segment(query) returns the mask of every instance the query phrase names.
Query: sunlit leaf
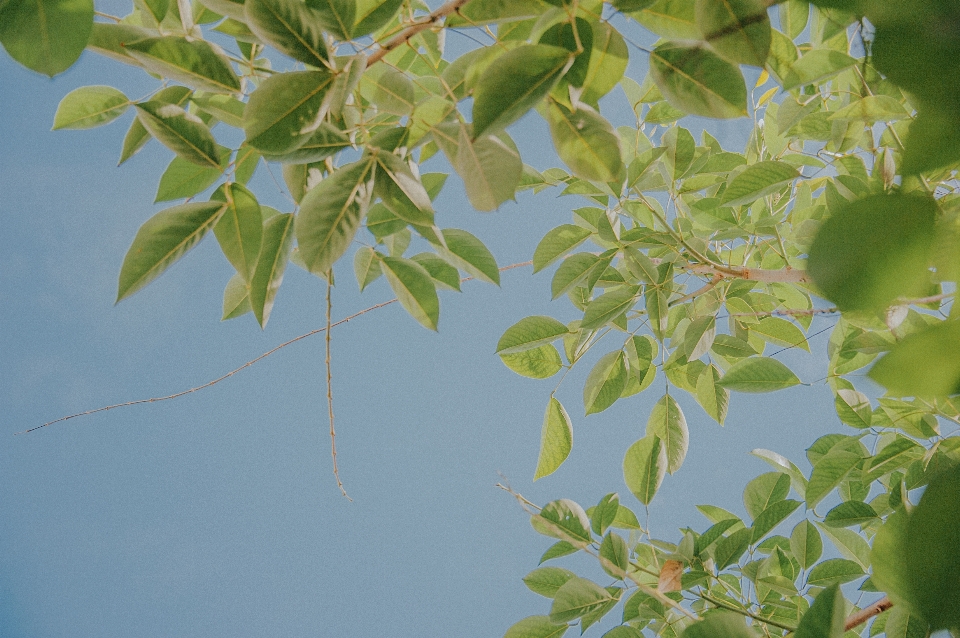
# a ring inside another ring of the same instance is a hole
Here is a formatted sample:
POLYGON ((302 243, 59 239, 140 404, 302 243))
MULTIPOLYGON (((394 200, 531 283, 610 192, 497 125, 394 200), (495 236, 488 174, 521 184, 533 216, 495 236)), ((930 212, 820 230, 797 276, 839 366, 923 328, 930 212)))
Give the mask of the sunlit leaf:
POLYGON ((204 167, 220 168, 220 152, 212 134, 200 118, 187 112, 181 106, 157 102, 145 102, 136 105, 140 122, 151 135, 184 159, 204 167))
POLYGON ((120 274, 117 298, 118 302, 141 289, 161 274, 184 255, 200 241, 218 220, 226 205, 220 202, 187 203, 161 211, 142 225, 124 259, 120 274))
POLYGON ((778 360, 767 357, 751 357, 735 362, 717 384, 727 389, 740 392, 770 392, 798 385, 800 381, 793 372, 778 360))
POLYGON ((611 594, 605 589, 585 578, 576 577, 568 581, 556 592, 550 613, 550 619, 556 622, 568 622, 581 617, 601 607, 612 599, 611 594))
POLYGON ((567 458, 571 450, 573 433, 571 421, 564 408, 556 398, 551 397, 545 413, 542 431, 540 451, 534 480, 538 479, 553 473, 567 458))
POLYGON ((583 105, 572 111, 552 100, 547 107, 548 120, 554 145, 560 158, 570 169, 572 173, 584 179, 605 182, 611 182, 621 178, 624 169, 621 157, 620 138, 608 121, 590 107, 583 105))
POLYGON ((505 331, 498 342, 496 353, 501 354, 508 354, 539 347, 550 343, 567 334, 569 330, 566 325, 549 316, 531 316, 520 320, 505 331))
POLYGON ((120 91, 108 86, 86 86, 74 90, 69 93, 61 100, 54 117, 53 129, 87 129, 105 124, 115 119, 124 113, 131 103, 129 99, 120 91))
POLYGON ((760 0, 696 0, 696 23, 704 38, 715 51, 735 64, 748 64, 762 67, 766 61, 769 51, 771 39, 771 28, 766 5, 760 0))
POLYGON ((310 8, 297 0, 245 0, 245 13, 250 30, 264 42, 296 60, 315 66, 324 66, 329 56, 322 30, 324 26, 322 14, 310 8))
POLYGON ((726 206, 738 206, 750 203, 760 198, 778 191, 786 184, 800 176, 795 168, 783 162, 769 161, 763 161, 751 165, 735 177, 724 192, 721 203, 726 206))
POLYGON ((563 364, 559 352, 556 347, 551 344, 546 344, 530 350, 500 355, 502 362, 509 368, 520 375, 536 379, 544 379, 553 376, 563 368, 563 364))
POLYGON ((651 502, 665 475, 668 463, 666 448, 658 437, 654 435, 648 435, 631 445, 627 451, 623 462, 624 478, 628 487, 638 500, 647 505, 651 502))
POLYGON ((168 78, 182 82, 194 88, 217 93, 235 94, 240 92, 240 81, 232 69, 229 62, 219 48, 203 40, 190 40, 176 36, 162 36, 138 40, 125 44, 126 51, 147 69, 168 78))
POLYGON ((665 394, 655 405, 648 419, 645 434, 649 437, 653 435, 660 439, 666 452, 667 462, 667 472, 672 474, 678 470, 684 461, 689 444, 689 434, 686 420, 679 405, 671 395, 665 394))
POLYGON ((446 246, 445 253, 451 261, 477 279, 498 285, 500 281, 499 270, 495 259, 487 247, 476 237, 467 231, 448 227, 441 232, 446 246))

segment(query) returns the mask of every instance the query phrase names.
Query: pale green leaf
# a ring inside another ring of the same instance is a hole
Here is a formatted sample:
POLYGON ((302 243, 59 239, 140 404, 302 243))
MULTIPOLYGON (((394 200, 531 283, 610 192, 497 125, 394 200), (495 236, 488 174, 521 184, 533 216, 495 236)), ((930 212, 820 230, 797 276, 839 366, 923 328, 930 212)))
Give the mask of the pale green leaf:
POLYGON ((721 378, 721 372, 714 364, 707 366, 699 376, 696 385, 696 399, 711 418, 723 425, 728 410, 730 394, 728 390, 717 384, 721 378))
POLYGON ((606 354, 599 359, 590 372, 584 386, 583 397, 586 415, 600 412, 608 408, 620 397, 626 383, 627 377, 624 354, 622 350, 617 350, 606 354))
POLYGON ((211 201, 224 202, 227 208, 214 228, 214 232, 224 254, 245 281, 250 282, 255 270, 260 253, 263 228, 263 219, 259 203, 254 195, 243 186, 235 183, 228 183, 220 187, 211 197, 211 201))
POLYGON ((228 282, 224 290, 223 303, 222 321, 235 318, 252 311, 249 293, 249 286, 239 274, 235 273, 228 282))
POLYGON ((538 244, 533 254, 533 273, 537 272, 554 262, 565 254, 585 241, 591 234, 590 230, 571 224, 564 224, 549 231, 538 244))
POLYGON ((556 471, 569 455, 572 445, 573 430, 570 418, 560 402, 555 398, 551 396, 544 417, 538 462, 534 478, 535 481, 556 471))
POLYGON ((542 567, 534 570, 528 574, 522 579, 525 585, 533 592, 549 598, 553 598, 560 587, 571 579, 576 577, 576 574, 568 570, 557 567, 542 567))
POLYGON ((793 372, 778 360, 766 357, 750 357, 736 362, 718 382, 720 386, 734 391, 756 393, 769 392, 783 389, 798 385, 800 381, 793 372))
POLYGON ((657 436, 648 435, 632 444, 626 453, 623 464, 624 478, 628 487, 638 500, 647 505, 651 502, 665 475, 668 461, 665 447, 657 436))
POLYGON ((613 598, 607 590, 587 579, 576 577, 571 579, 558 589, 554 598, 550 613, 550 619, 555 622, 570 622, 600 608, 613 598))
POLYGON ((500 281, 499 269, 495 259, 487 247, 476 237, 467 231, 453 228, 442 229, 442 234, 446 249, 444 253, 451 261, 477 279, 498 285, 500 281))
POLYGON ((640 295, 640 288, 636 286, 622 286, 603 294, 592 301, 587 305, 582 322, 581 328, 585 330, 597 330, 608 323, 616 320, 633 307, 640 295))
POLYGON ((334 77, 330 71, 324 70, 292 72, 272 75, 260 84, 251 95, 244 114, 244 127, 247 144, 267 154, 280 155, 294 151, 308 142, 320 125, 325 108, 325 99, 334 77))
POLYGON ((553 623, 548 616, 530 616, 519 621, 511 626, 505 633, 503 638, 559 638, 565 634, 569 626, 564 623, 553 623))
POLYGON ((799 563, 801 568, 808 569, 815 564, 822 554, 823 545, 821 537, 815 525, 808 520, 804 520, 794 527, 790 539, 790 550, 799 563))
MULTIPOLYGON (((844 634, 845 606, 844 598, 837 584, 833 582, 825 589, 819 593, 810 608, 803 616, 795 634, 795 638, 840 638, 844 634)), ((810 583, 814 572, 831 561, 826 561, 812 569, 807 583, 810 583)))
POLYGON ((563 368, 561 357, 556 347, 551 344, 546 344, 530 350, 500 355, 502 362, 509 368, 520 375, 536 379, 544 379, 553 376, 563 368))
POLYGON ((354 257, 354 272, 361 292, 371 283, 381 276, 381 272, 379 259, 376 251, 372 247, 365 246, 358 249, 354 257))
POLYGON ((117 89, 107 86, 86 86, 74 90, 69 93, 61 100, 54 117, 53 129, 84 129, 91 128, 105 124, 115 119, 124 113, 131 103, 129 99, 117 89))
POLYGON ((273 215, 264 223, 261 249, 251 283, 250 302, 261 329, 265 327, 271 313, 293 245, 295 220, 292 213, 273 215))
POLYGON ((140 122, 153 137, 175 152, 178 156, 201 166, 219 169, 221 160, 220 152, 212 134, 200 118, 187 112, 178 105, 151 101, 136 105, 140 122))
POLYGON ((696 0, 696 23, 704 39, 723 57, 736 64, 747 64, 762 67, 766 62, 771 42, 771 27, 766 6, 762 0, 696 0))
POLYGON ((739 206, 750 203, 762 197, 777 192, 785 185, 800 176, 796 168, 784 162, 770 161, 762 161, 751 165, 733 179, 724 192, 720 203, 725 206, 739 206))
POLYGON ((381 262, 381 268, 387 280, 400 302, 412 317, 425 327, 436 331, 439 318, 439 301, 434 283, 429 274, 421 265, 412 260, 394 257, 382 257, 381 262))
POLYGON ((160 36, 129 42, 124 45, 129 54, 149 70, 163 76, 183 83, 194 88, 217 93, 235 94, 240 92, 240 82, 222 51, 214 45, 203 40, 190 40, 177 36, 160 36))
POLYGON ((520 320, 505 331, 498 342, 496 352, 500 354, 507 354, 535 348, 548 344, 569 333, 568 327, 554 318, 546 316, 531 316, 520 320))
POLYGON ((658 46, 650 55, 650 71, 655 82, 671 105, 691 114, 717 118, 735 118, 747 115, 745 82, 738 68, 702 47, 666 43, 658 46))
POLYGON ((684 461, 689 445, 689 434, 686 420, 679 405, 671 395, 665 394, 655 405, 647 421, 645 433, 648 437, 655 435, 662 443, 666 453, 667 463, 667 472, 671 474, 677 471, 684 461))
POLYGON ((560 158, 570 169, 573 174, 584 179, 603 182, 611 182, 622 178, 624 167, 621 157, 620 138, 609 122, 590 107, 580 104, 573 112, 555 101, 551 101, 547 108, 547 116, 554 145, 560 158))

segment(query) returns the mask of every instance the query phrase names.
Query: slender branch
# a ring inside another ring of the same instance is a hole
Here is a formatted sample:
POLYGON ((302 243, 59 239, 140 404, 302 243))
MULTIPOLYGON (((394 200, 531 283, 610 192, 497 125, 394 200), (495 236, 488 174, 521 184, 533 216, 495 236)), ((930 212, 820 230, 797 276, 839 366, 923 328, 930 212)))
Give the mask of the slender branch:
POLYGON ((408 41, 419 33, 436 25, 447 16, 457 11, 471 0, 450 0, 425 17, 415 21, 395 36, 380 45, 379 50, 368 56, 366 64, 367 68, 379 61, 391 51, 408 41))
POLYGON ((718 285, 723 279, 722 275, 715 274, 712 280, 699 289, 681 297, 669 303, 669 306, 680 304, 700 296, 708 292, 718 285))
MULTIPOLYGON (((270 350, 217 378, 204 384, 170 395, 137 400, 110 405, 66 416, 14 434, 16 435, 29 433, 54 424, 72 419, 118 408, 148 403, 152 403, 174 399, 214 386, 246 368, 251 366, 280 350, 301 340, 326 331, 328 327, 324 327, 313 330, 284 342, 270 350)), ((330 329, 337 327, 372 311, 379 309, 397 302, 397 297, 372 306, 331 324, 330 329)), ((532 261, 513 264, 499 268, 500 273, 506 271, 521 267, 532 265, 532 261)), ((474 277, 465 277, 460 282, 470 281, 474 277)))
POLYGON ((796 627, 765 618, 749 611, 715 598, 704 593, 700 592, 695 594, 714 605, 732 611, 763 623, 791 632, 797 631, 796 627))
POLYGON ((891 608, 894 604, 888 597, 884 597, 866 608, 853 614, 846 619, 844 627, 844 631, 848 631, 864 623, 871 618, 891 608))
POLYGON ((334 424, 334 418, 332 384, 331 345, 332 310, 332 288, 333 274, 331 269, 327 274, 326 309, 325 348, 325 357, 326 379, 328 411, 329 416, 331 452, 332 457, 333 471, 338 487, 344 497, 351 501, 340 478, 337 461, 336 436, 334 424))

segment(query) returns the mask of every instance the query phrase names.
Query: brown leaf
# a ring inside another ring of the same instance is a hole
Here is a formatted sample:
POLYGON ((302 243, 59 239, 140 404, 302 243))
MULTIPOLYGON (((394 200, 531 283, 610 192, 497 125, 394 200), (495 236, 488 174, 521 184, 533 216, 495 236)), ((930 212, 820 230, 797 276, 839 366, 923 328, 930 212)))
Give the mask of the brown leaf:
POLYGON ((681 575, 683 571, 683 566, 681 562, 673 560, 667 560, 664 563, 659 576, 657 590, 662 593, 677 591, 681 591, 681 575))

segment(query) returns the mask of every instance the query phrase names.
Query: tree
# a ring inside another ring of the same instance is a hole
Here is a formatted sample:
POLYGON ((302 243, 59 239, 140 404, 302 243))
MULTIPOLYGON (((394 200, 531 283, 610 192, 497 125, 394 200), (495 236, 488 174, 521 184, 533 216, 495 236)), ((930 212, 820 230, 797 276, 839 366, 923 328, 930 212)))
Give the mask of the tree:
MULTIPOLYGON (((436 330, 440 311, 437 289, 460 289, 461 274, 498 284, 500 267, 479 238, 464 230, 437 227, 432 204, 447 176, 418 168, 440 154, 460 177, 474 209, 492 211, 522 190, 558 189, 591 205, 574 209, 573 223, 553 228, 533 249, 534 272, 555 265, 551 296, 568 298, 579 317, 567 322, 541 315, 520 319, 504 333, 495 349, 507 367, 528 378, 549 378, 600 352, 583 388, 584 413, 601 413, 623 398, 664 386, 642 437, 623 452, 623 480, 641 505, 649 505, 666 477, 682 467, 690 437, 678 396, 685 392, 721 425, 735 393, 772 392, 802 383, 769 349, 808 347, 806 333, 815 314, 839 314, 826 355, 838 419, 855 433, 821 436, 807 450, 811 473, 771 450, 754 451, 775 469, 749 482, 743 493, 750 524, 716 506, 699 506, 711 526, 692 524, 675 539, 655 539, 615 491, 588 509, 566 498, 530 508, 534 530, 556 539, 540 563, 580 552, 595 556, 610 583, 605 587, 562 567, 538 567, 524 579, 530 589, 551 599, 549 613, 519 620, 506 636, 560 636, 575 622, 585 631, 620 605, 622 622, 604 635, 635 636, 644 628, 658 635, 841 635, 845 629, 900 635, 960 630, 960 539, 954 525, 960 506, 959 439, 945 428, 960 422, 957 322, 951 316, 958 244, 956 182, 960 146, 958 6, 930 0, 907 12, 881 0, 764 3, 760 0, 620 0, 616 2, 455 0, 434 8, 395 0, 270 0, 142 1, 128 17, 94 22, 91 2, 52 0, 31 3, 0 3, 0 43, 22 64, 51 76, 69 67, 86 47, 171 81, 146 99, 134 101, 109 86, 79 88, 61 101, 53 128, 90 128, 137 109, 120 161, 154 138, 176 154, 160 180, 157 201, 191 200, 160 212, 139 229, 120 271, 118 302, 148 285, 211 231, 236 273, 224 291, 224 319, 250 314, 265 327, 289 261, 334 284, 333 267, 348 254, 362 225, 376 242, 352 251, 353 269, 361 290, 382 275, 415 321, 436 330), (561 167, 538 171, 525 164, 507 129, 532 109, 546 120, 561 167), (711 118, 753 118, 744 152, 726 150, 706 131, 699 141, 678 121, 687 114, 711 118), (263 161, 279 163, 297 211, 286 214, 261 205, 246 184, 263 161), (490 43, 445 60, 443 33, 450 29, 473 29, 490 43), (619 128, 602 114, 619 85, 635 119, 619 128), (641 80, 626 73, 632 47, 648 56, 649 74, 641 80), (245 140, 231 149, 210 131, 218 123, 241 130, 245 140), (887 394, 854 385, 851 375, 873 364, 868 374, 887 394), (880 601, 852 610, 850 582, 880 601), (230 54, 208 40, 213 26, 236 41, 230 54), (430 250, 406 257, 413 238, 430 250), (825 535, 842 558, 823 551, 825 535)), ((571 453, 573 421, 553 391, 547 400, 536 480, 554 472, 571 453)))

